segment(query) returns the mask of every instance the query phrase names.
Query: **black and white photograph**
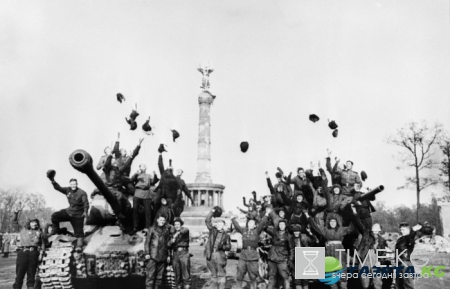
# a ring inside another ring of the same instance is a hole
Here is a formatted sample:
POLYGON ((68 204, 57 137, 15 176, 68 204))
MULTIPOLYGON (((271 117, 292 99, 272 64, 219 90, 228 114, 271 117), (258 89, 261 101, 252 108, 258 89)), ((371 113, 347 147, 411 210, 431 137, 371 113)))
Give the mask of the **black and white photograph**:
POLYGON ((0 0, 0 289, 395 289, 450 289, 450 0, 391 0, 168 0, 104 1, 0 0))

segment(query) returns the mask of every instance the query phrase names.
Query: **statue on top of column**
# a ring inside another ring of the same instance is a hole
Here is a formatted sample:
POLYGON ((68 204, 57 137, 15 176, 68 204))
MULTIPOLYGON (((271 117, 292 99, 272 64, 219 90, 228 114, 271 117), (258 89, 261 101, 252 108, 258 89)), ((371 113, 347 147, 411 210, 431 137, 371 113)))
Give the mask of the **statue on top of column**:
POLYGON ((197 70, 202 73, 203 76, 202 81, 202 86, 199 88, 206 90, 210 88, 209 75, 214 71, 208 62, 207 64, 203 66, 200 63, 197 69, 197 70))

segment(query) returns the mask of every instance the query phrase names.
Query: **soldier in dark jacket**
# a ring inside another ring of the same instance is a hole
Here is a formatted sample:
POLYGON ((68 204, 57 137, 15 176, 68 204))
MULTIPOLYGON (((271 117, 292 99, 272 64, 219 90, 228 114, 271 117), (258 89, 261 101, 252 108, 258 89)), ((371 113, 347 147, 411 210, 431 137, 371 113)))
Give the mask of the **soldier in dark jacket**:
POLYGON ((149 228, 148 236, 147 234, 144 247, 146 258, 149 259, 147 264, 146 285, 146 289, 158 289, 162 288, 162 284, 165 267, 167 262, 169 262, 168 245, 170 238, 170 226, 166 224, 166 220, 164 216, 158 214, 155 224, 149 228))
POLYGON ((20 210, 15 210, 14 215, 13 224, 19 232, 20 243, 20 247, 18 247, 16 263, 16 278, 12 288, 17 289, 21 289, 25 275, 27 275, 27 280, 26 284, 28 289, 33 289, 35 284, 35 277, 37 270, 39 261, 41 260, 45 249, 45 244, 43 238, 43 236, 38 219, 30 219, 24 227, 19 224, 18 217, 20 210))
POLYGON ((53 226, 53 230, 55 234, 60 234, 59 224, 60 222, 69 221, 73 227, 74 231, 74 234, 77 239, 76 251, 81 252, 83 245, 84 231, 83 227, 88 217, 89 204, 87 195, 85 191, 78 188, 77 179, 71 179, 69 183, 71 187, 61 187, 54 179, 50 179, 54 188, 54 189, 62 193, 67 197, 69 204, 69 208, 61 210, 52 214, 51 219, 53 226))
POLYGON ((239 289, 243 288, 244 275, 248 272, 249 277, 250 281, 250 289, 257 289, 257 278, 259 274, 258 262, 259 258, 258 252, 257 252, 259 237, 265 225, 262 221, 259 224, 257 228, 255 219, 249 219, 247 224, 247 228, 241 228, 235 217, 231 220, 237 232, 242 233, 242 250, 239 257, 239 261, 237 269, 237 275, 236 279, 237 287, 239 289))
MULTIPOLYGON (((352 170, 353 164, 353 162, 349 160, 346 163, 345 169, 343 171, 338 165, 335 172, 340 175, 341 180, 342 192, 345 195, 350 195, 350 193, 353 189, 354 188, 354 184, 358 183, 362 187, 362 183, 358 173, 352 170)), ((337 164, 339 161, 339 159, 337 159, 337 164)))
POLYGON ((172 263, 175 274, 177 289, 182 289, 184 285, 184 289, 189 289, 191 285, 190 263, 189 242, 190 240, 189 229, 183 226, 184 222, 179 218, 175 218, 174 223, 174 227, 172 230, 172 236, 169 245, 173 251, 173 258, 172 263))
POLYGON ((270 215, 274 221, 275 227, 271 226, 267 227, 267 215, 263 218, 261 222, 264 223, 264 229, 272 238, 272 245, 268 254, 269 264, 269 280, 268 289, 275 289, 277 273, 280 276, 284 285, 284 289, 290 289, 290 282, 289 280, 290 272, 289 268, 294 267, 294 248, 287 230, 287 221, 284 219, 278 219, 276 215, 268 208, 265 213, 270 215))
MULTIPOLYGON (((293 248, 298 247, 309 247, 316 244, 317 239, 311 234, 306 239, 302 238, 302 234, 301 233, 302 229, 300 225, 293 225, 291 228, 293 235, 291 235, 291 243, 293 247, 293 248)), ((294 286, 295 289, 308 289, 308 280, 306 279, 295 279, 295 269, 293 265, 291 268, 290 268, 294 286)))
POLYGON ((178 193, 180 189, 180 185, 179 182, 173 173, 173 169, 171 163, 167 169, 164 168, 162 153, 161 151, 158 160, 158 167, 161 175, 161 179, 159 183, 158 190, 160 190, 161 196, 162 198, 166 198, 169 207, 171 207, 176 200, 178 193))
POLYGON ((284 208, 286 205, 283 200, 281 196, 281 192, 285 192, 285 195, 290 196, 290 192, 289 185, 288 185, 282 181, 282 177, 281 173, 277 172, 276 175, 278 182, 274 187, 267 172, 266 173, 267 185, 268 185, 270 192, 272 196, 271 199, 271 203, 274 208, 284 208))
MULTIPOLYGON (((376 260, 377 256, 384 256, 387 254, 385 252, 381 251, 377 253, 376 249, 388 249, 387 241, 380 235, 381 227, 377 222, 372 227, 371 231, 369 235, 367 243, 365 243, 365 246, 358 248, 358 255, 360 256, 361 260, 365 260, 367 254, 370 254, 370 260, 376 260)), ((383 283, 387 283, 392 284, 392 279, 388 278, 381 278, 375 277, 371 278, 365 277, 360 277, 361 284, 363 289, 368 289, 372 283, 374 289, 382 289, 383 283)), ((373 266, 387 265, 391 265, 389 260, 383 260, 378 264, 373 264, 373 266)), ((365 265, 370 267, 371 263, 365 265)), ((386 287, 390 288, 391 286, 386 287)))
POLYGON ((208 240, 205 246, 205 256, 207 260, 207 266, 211 273, 211 282, 210 289, 225 289, 226 273, 226 268, 227 260, 225 255, 225 251, 231 251, 231 243, 229 234, 223 229, 225 222, 222 220, 216 222, 216 227, 213 226, 211 221, 215 209, 213 209, 207 216, 205 220, 206 225, 209 231, 209 235, 208 240))
MULTIPOLYGON (((395 257, 401 260, 397 266, 404 266, 400 273, 404 274, 408 266, 413 266, 410 258, 415 246, 415 237, 416 231, 420 230, 423 227, 420 225, 416 225, 411 229, 408 223, 401 223, 399 226, 402 237, 398 238, 395 246, 396 251, 399 255, 395 257)), ((414 288, 414 278, 396 278, 396 289, 410 289, 414 288)))

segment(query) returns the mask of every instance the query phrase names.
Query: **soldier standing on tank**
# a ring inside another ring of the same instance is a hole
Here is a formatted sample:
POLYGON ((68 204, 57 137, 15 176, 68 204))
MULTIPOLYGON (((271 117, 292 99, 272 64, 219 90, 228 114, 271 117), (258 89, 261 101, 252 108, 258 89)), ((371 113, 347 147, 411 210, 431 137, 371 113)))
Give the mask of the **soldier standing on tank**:
POLYGON ((216 222, 215 226, 212 225, 212 221, 213 213, 216 217, 221 215, 221 208, 216 206, 210 211, 205 220, 206 225, 209 231, 209 235, 208 240, 205 246, 205 254, 207 261, 207 266, 211 273, 211 282, 210 289, 225 289, 226 273, 226 267, 227 261, 225 251, 231 251, 231 243, 229 234, 224 229, 225 222, 222 219, 216 222))
POLYGON ((170 161, 169 167, 166 170, 164 167, 162 154, 165 150, 162 144, 158 150, 160 154, 158 160, 158 166, 161 176, 161 178, 158 189, 160 190, 161 194, 161 198, 165 198, 169 207, 172 208, 173 203, 176 201, 180 187, 179 183, 177 179, 173 173, 173 169, 170 161))
POLYGON ((166 265, 170 260, 168 252, 168 244, 170 240, 170 226, 166 222, 166 218, 162 215, 157 215, 156 222, 151 228, 150 226, 148 234, 146 237, 144 248, 146 256, 144 256, 148 259, 146 277, 146 289, 161 289, 162 285, 163 277, 166 265))
POLYGON ((173 208, 175 215, 175 217, 180 217, 181 214, 184 210, 184 206, 185 202, 183 201, 182 194, 180 193, 184 192, 186 196, 186 197, 190 199, 193 204, 195 202, 194 201, 190 192, 186 185, 185 181, 181 178, 183 171, 182 169, 177 169, 176 172, 176 181, 177 179, 179 189, 176 201, 174 203, 174 208, 173 208))
MULTIPOLYGON (((237 221, 237 217, 233 217, 232 222, 237 232, 242 233, 242 250, 239 257, 239 262, 237 268, 237 275, 236 279, 237 287, 239 289, 243 288, 244 275, 248 272, 249 277, 250 281, 250 289, 257 289, 257 278, 259 275, 259 267, 258 263, 259 259, 259 255, 257 250, 258 246, 259 237, 265 225, 265 222, 259 222, 259 224, 256 228, 256 223, 255 218, 249 218, 247 224, 247 228, 242 228, 237 221)), ((268 216, 270 209, 266 213, 268 216)))
MULTIPOLYGON (((336 168, 336 173, 340 175, 341 179, 342 193, 345 195, 350 195, 356 183, 362 186, 362 183, 358 173, 352 170, 353 164, 352 160, 351 162, 349 159, 346 163, 345 169, 343 171, 338 165, 336 168)), ((337 163, 341 160, 337 159, 336 161, 337 163)))
POLYGON ((172 237, 169 242, 169 246, 173 249, 173 258, 172 263, 175 274, 177 289, 182 289, 184 285, 184 289, 189 289, 191 285, 190 263, 190 259, 189 246, 190 239, 189 228, 183 227, 184 223, 182 219, 177 217, 174 221, 174 227, 172 231, 172 237))
POLYGON ((73 178, 69 180, 70 187, 61 187, 54 179, 54 174, 48 173, 47 175, 53 185, 54 189, 66 195, 69 203, 69 207, 65 209, 56 212, 52 214, 51 218, 54 234, 58 234, 60 230, 59 225, 60 222, 69 221, 73 227, 74 231, 74 235, 77 239, 76 251, 81 252, 83 245, 84 231, 83 227, 86 222, 88 216, 89 204, 86 192, 78 187, 77 180, 73 178))
POLYGON ((38 219, 30 219, 25 226, 20 226, 18 219, 19 213, 21 209, 16 209, 14 213, 13 225, 19 230, 19 237, 21 241, 20 245, 17 249, 16 270, 16 278, 12 288, 17 289, 21 289, 25 275, 27 275, 27 280, 26 284, 28 289, 33 289, 35 285, 35 277, 37 270, 39 261, 41 260, 45 249, 45 245, 42 232, 40 228, 39 221, 38 219))
POLYGON ((138 230, 143 228, 139 223, 140 218, 139 211, 142 205, 144 209, 145 221, 145 229, 149 228, 152 224, 152 211, 153 203, 151 193, 152 186, 155 181, 155 176, 146 173, 147 168, 145 164, 141 164, 138 171, 132 176, 131 180, 135 187, 135 192, 133 198, 133 223, 134 231, 129 235, 134 235, 138 230))

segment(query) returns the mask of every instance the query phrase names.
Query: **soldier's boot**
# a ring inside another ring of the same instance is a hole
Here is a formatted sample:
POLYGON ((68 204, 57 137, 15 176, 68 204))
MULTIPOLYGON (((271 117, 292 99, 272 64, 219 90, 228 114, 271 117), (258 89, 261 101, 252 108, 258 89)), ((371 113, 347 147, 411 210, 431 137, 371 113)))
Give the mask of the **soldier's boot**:
POLYGON ((79 253, 82 252, 83 244, 84 246, 84 241, 82 237, 77 237, 77 244, 75 250, 75 251, 79 253))

